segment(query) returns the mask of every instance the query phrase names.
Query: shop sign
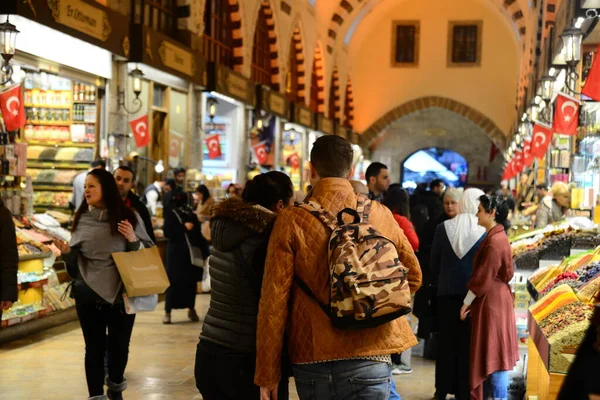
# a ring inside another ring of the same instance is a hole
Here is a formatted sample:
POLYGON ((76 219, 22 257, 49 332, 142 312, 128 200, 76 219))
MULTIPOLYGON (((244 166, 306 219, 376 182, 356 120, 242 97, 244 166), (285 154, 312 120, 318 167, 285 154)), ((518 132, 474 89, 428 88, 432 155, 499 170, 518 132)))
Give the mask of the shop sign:
POLYGON ((287 115, 287 104, 286 100, 283 96, 278 93, 274 92, 270 92, 269 97, 269 109, 274 113, 283 116, 287 115))
POLYGON ((291 115, 291 122, 293 122, 308 128, 314 129, 314 119, 312 111, 304 105, 296 103, 291 103, 292 110, 291 115))
POLYGON ((212 62, 208 64, 207 69, 208 74, 207 90, 211 91, 215 91, 221 94, 232 97, 249 105, 255 105, 256 100, 255 87, 248 79, 221 65, 212 62))
POLYGON ((289 100, 281 94, 264 85, 256 85, 256 99, 257 107, 267 112, 272 113, 287 120, 290 120, 289 111, 289 100))
POLYGON ((334 133, 334 129, 332 121, 321 114, 316 115, 317 123, 317 130, 327 134, 332 134, 334 133))
POLYGON ((246 99, 248 96, 248 81, 244 78, 228 72, 226 73, 225 84, 228 92, 236 97, 246 99))
POLYGON ((163 40, 160 45, 158 52, 162 62, 166 66, 190 76, 194 76, 195 64, 192 53, 169 42, 163 40))
POLYGON ((106 41, 108 38, 112 29, 105 12, 100 9, 77 0, 48 0, 48 4, 52 10, 52 15, 56 22, 67 26, 102 41, 106 41))
POLYGON ((49 28, 57 30, 107 50, 117 55, 126 56, 122 45, 127 40, 129 33, 129 18, 97 2, 89 0, 0 0, 0 14, 16 14, 49 28))
POLYGON ((193 52, 190 48, 176 42, 169 37, 148 27, 133 23, 130 27, 130 52, 129 61, 142 63, 156 68, 160 70, 177 76, 199 86, 206 87, 206 63, 204 58, 198 53, 193 52))

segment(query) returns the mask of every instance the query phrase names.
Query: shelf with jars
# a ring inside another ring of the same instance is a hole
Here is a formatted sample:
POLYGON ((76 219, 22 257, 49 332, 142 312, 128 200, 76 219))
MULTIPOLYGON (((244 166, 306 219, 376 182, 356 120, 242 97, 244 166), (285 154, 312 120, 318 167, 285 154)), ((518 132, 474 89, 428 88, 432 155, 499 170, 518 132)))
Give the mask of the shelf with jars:
POLYGON ((34 204, 37 210, 52 208, 64 210, 68 208, 68 203, 72 190, 72 183, 76 175, 87 169, 94 158, 97 146, 98 88, 94 85, 43 72, 31 72, 27 71, 24 80, 24 99, 27 123, 23 129, 23 138, 29 143, 26 156, 28 163, 27 174, 30 178, 35 189, 34 204))

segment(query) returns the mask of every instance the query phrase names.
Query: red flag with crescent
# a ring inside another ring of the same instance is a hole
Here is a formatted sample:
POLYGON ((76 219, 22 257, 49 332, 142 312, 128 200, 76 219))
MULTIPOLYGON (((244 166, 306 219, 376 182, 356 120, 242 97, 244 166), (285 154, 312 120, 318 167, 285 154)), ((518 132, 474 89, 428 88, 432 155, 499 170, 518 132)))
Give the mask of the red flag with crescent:
POLYGON ((593 62, 590 71, 588 75, 584 86, 582 89, 582 94, 596 101, 600 101, 600 60, 597 58, 600 53, 600 45, 593 60, 593 62))
POLYGON ((531 143, 532 145, 531 139, 528 139, 524 141, 523 150, 523 163, 525 167, 529 167, 532 163, 534 161, 534 157, 531 154, 531 143))
POLYGON ((147 146, 150 142, 150 136, 148 128, 148 116, 147 114, 134 120, 130 121, 130 126, 133 133, 137 148, 141 148, 147 146))
POLYGON ((23 102, 22 100, 21 85, 16 85, 0 94, 0 109, 4 122, 7 131, 13 131, 22 128, 26 123, 26 116, 23 102))
POLYGON ((521 150, 517 150, 514 155, 513 160, 513 173, 516 175, 520 174, 524 169, 523 156, 523 151, 521 150))
POLYGON ((569 135, 573 136, 577 134, 577 129, 579 122, 579 111, 580 105, 578 100, 560 93, 559 93, 556 99, 553 126, 554 133, 569 135))
POLYGON ((532 137, 531 142, 530 155, 535 158, 542 159, 546 154, 546 152, 551 141, 552 140, 553 132, 552 128, 538 123, 534 123, 532 137))
POLYGON ((257 160, 259 165, 262 165, 266 163, 268 158, 267 146, 265 141, 263 141, 254 146, 253 147, 254 154, 257 160))
POLYGON ((205 142, 206 140, 206 145, 208 149, 208 156, 210 159, 214 159, 218 158, 222 156, 221 148, 218 134, 214 134, 206 137, 205 142))

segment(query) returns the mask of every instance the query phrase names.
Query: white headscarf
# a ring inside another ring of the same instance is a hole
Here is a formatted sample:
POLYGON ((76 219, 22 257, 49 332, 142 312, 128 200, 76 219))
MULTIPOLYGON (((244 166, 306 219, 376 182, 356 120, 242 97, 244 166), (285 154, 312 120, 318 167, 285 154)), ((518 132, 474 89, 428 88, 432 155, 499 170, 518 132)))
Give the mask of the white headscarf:
POLYGON ((478 225, 478 221, 476 216, 479 204, 479 197, 485 193, 478 189, 467 189, 463 194, 459 203, 459 214, 454 218, 444 222, 445 229, 452 248, 458 258, 462 259, 485 233, 485 229, 478 225))

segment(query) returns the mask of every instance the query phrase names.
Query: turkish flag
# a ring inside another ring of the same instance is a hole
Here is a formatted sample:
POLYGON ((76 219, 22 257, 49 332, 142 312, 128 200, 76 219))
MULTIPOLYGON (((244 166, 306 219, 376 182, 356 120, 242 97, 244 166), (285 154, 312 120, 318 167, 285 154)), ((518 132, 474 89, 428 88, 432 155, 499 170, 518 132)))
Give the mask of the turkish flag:
POLYGON ((529 139, 524 141, 523 152, 523 163, 525 167, 529 167, 532 163, 534 161, 534 157, 531 154, 531 143, 532 145, 531 139, 529 139))
MULTIPOLYGON (((582 94, 596 101, 600 101, 600 61, 598 60, 598 56, 600 53, 597 52, 595 56, 589 73, 584 86, 582 89, 582 94)), ((599 45, 598 51, 600 51, 600 47, 599 45)))
POLYGON ((150 142, 150 135, 148 129, 148 114, 136 119, 129 122, 131 129, 133 133, 137 148, 141 148, 147 146, 150 142))
POLYGON ((573 136, 577 134, 577 129, 579 121, 579 101, 573 98, 560 93, 559 93, 556 99, 553 126, 554 133, 569 135, 573 136))
POLYGON ((300 167, 300 158, 298 154, 299 153, 294 153, 288 157, 288 163, 292 168, 296 168, 296 169, 300 167))
POLYGON ((262 165, 266 163, 268 158, 267 157, 268 155, 266 143, 267 142, 263 141, 254 146, 253 145, 253 150, 259 165, 262 165))
POLYGON ((22 128, 26 123, 26 116, 21 93, 21 85, 16 85, 0 94, 0 109, 4 122, 7 131, 13 131, 22 128))
POLYGON ((218 134, 212 134, 214 135, 207 136, 205 140, 206 141, 206 145, 208 149, 208 156, 210 159, 214 159, 218 158, 222 156, 221 148, 218 134))
POLYGON ((524 170, 523 156, 523 154, 522 150, 518 150, 515 154, 513 158, 513 171, 516 176, 524 170))
POLYGON ((515 174, 513 172, 513 160, 511 160, 507 165, 502 176, 502 180, 508 180, 512 178, 515 174))
POLYGON ((553 132, 552 128, 538 123, 534 123, 532 137, 531 142, 530 155, 535 158, 542 159, 546 154, 546 152, 551 141, 552 140, 553 132))

